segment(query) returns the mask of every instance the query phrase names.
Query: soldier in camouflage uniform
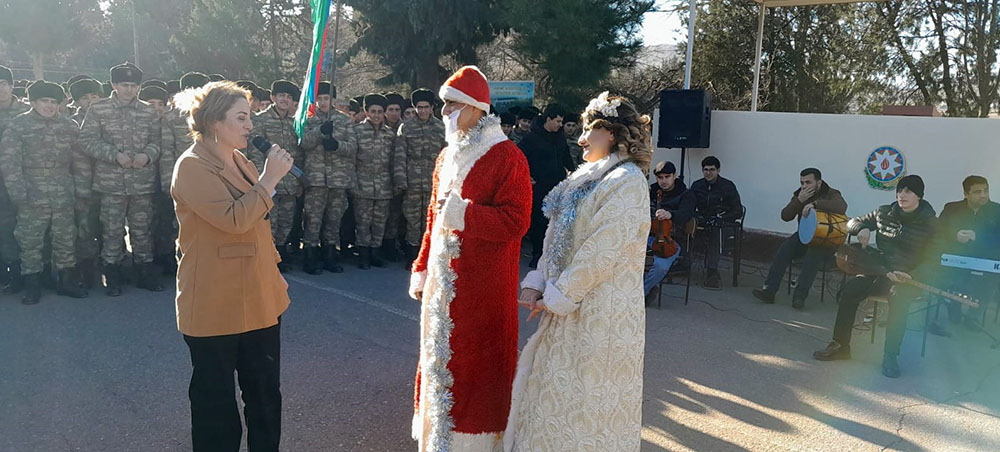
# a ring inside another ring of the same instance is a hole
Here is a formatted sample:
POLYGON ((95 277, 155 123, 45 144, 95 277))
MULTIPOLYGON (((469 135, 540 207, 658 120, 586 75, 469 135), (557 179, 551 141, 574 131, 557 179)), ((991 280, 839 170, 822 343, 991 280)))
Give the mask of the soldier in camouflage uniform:
MULTIPOLYGON (((14 235, 16 220, 16 210, 8 195, 1 176, 0 178, 0 284, 4 285, 3 291, 8 294, 19 292, 23 286, 21 275, 20 254, 14 235)), ((11 70, 0 65, 0 139, 2 139, 9 122, 19 115, 28 111, 30 107, 13 94, 14 81, 11 70)))
MULTIPOLYGON (((160 155, 157 163, 158 171, 157 175, 159 191, 154 195, 157 214, 154 228, 155 232, 155 260, 161 265, 165 274, 175 275, 177 266, 176 243, 178 226, 170 193, 174 165, 177 158, 194 143, 189 131, 186 116, 181 114, 180 110, 173 108, 164 113, 161 122, 161 142, 160 155)), ((198 72, 188 72, 181 77, 178 88, 182 90, 202 87, 209 82, 208 76, 198 72)))
MULTIPOLYGON (((405 240, 402 233, 405 227, 405 223, 403 211, 403 194, 401 188, 394 191, 394 195, 390 203, 389 212, 385 233, 381 246, 381 256, 387 260, 393 262, 397 260, 398 256, 397 246, 405 240)), ((387 105, 385 112, 385 123, 397 136, 403 124, 402 115, 406 101, 402 95, 393 92, 386 95, 387 105)))
POLYGON ((365 95, 364 102, 367 119, 356 127, 358 149, 356 162, 357 180, 353 193, 358 245, 360 257, 359 268, 367 270, 371 266, 381 267, 384 263, 372 253, 372 247, 381 244, 385 230, 390 202, 394 193, 392 178, 392 172, 395 148, 395 134, 384 122, 385 97, 377 94, 365 95))
POLYGON ((318 275, 323 269, 336 273, 344 272, 337 259, 339 254, 341 221, 348 206, 347 191, 355 186, 355 164, 358 144, 352 121, 346 116, 330 108, 330 99, 336 96, 336 90, 327 82, 320 82, 317 94, 317 103, 314 116, 308 120, 302 142, 305 155, 306 190, 304 212, 304 243, 306 250, 305 272, 318 275))
POLYGON ((510 140, 517 144, 526 136, 530 133, 532 123, 539 113, 535 107, 527 107, 529 108, 520 109, 517 113, 517 125, 509 136, 510 140))
POLYGON ((582 131, 581 130, 579 124, 579 114, 567 114, 564 119, 563 127, 571 157, 576 166, 582 165, 584 161, 582 148, 578 143, 582 131))
POLYGON ((126 220, 134 259, 138 267, 137 286, 152 291, 163 291, 164 287, 153 274, 152 267, 153 256, 152 221, 154 213, 153 198, 156 191, 156 165, 160 151, 161 133, 159 117, 153 109, 137 98, 142 75, 141 70, 129 62, 110 69, 113 91, 111 97, 92 104, 85 117, 80 136, 81 146, 86 153, 95 159, 93 190, 101 194, 101 209, 100 216, 103 232, 103 248, 101 253, 108 296, 121 296, 121 264, 124 253, 122 238, 125 232, 126 220))
POLYGON ((15 236, 21 250, 23 275, 26 287, 23 304, 37 304, 41 295, 40 275, 43 269, 43 247, 47 231, 51 228, 52 262, 57 274, 57 294, 78 298, 85 298, 88 292, 79 288, 74 280, 76 228, 73 207, 74 202, 73 155, 79 132, 76 122, 59 113, 60 104, 66 97, 61 85, 38 80, 27 89, 32 110, 13 119, 0 142, 0 167, 8 193, 18 212, 15 236))
MULTIPOLYGON (((299 98, 300 90, 298 86, 288 80, 277 80, 271 86, 271 106, 254 117, 254 135, 262 137, 288 151, 299 165, 304 162, 304 156, 294 129, 294 118, 295 112, 292 108, 294 101, 299 98)), ((270 219, 274 241, 282 259, 279 268, 282 272, 290 270, 288 247, 287 245, 296 214, 297 198, 303 194, 302 182, 289 172, 277 185, 274 206, 270 212, 270 219)), ((248 157, 253 161, 261 172, 267 156, 251 145, 247 150, 248 157)))
POLYGON ((446 144, 444 123, 433 115, 434 93, 426 89, 417 89, 411 96, 417 110, 417 116, 405 122, 399 132, 396 143, 401 157, 394 162, 393 175, 405 191, 403 205, 403 210, 406 223, 405 253, 407 261, 411 262, 416 256, 419 244, 426 227, 426 216, 431 197, 433 171, 438 156, 446 144))
MULTIPOLYGON (((99 275, 98 264, 100 249, 100 196, 92 190, 93 182, 94 159, 87 155, 78 144, 74 152, 73 178, 76 190, 75 208, 77 235, 76 253, 77 263, 77 272, 85 288, 92 288, 99 275)), ((86 77, 71 84, 70 89, 77 111, 72 117, 79 129, 82 124, 89 106, 102 98, 102 88, 100 82, 86 77)))

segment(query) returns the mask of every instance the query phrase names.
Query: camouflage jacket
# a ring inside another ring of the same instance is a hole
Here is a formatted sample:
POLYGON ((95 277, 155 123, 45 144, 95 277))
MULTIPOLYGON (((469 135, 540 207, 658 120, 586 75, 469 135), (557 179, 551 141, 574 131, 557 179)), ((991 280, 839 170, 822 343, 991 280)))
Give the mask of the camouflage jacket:
POLYGON ((401 154, 396 157, 395 136, 390 128, 384 124, 376 128, 367 119, 355 127, 358 143, 358 147, 356 163, 357 181, 354 193, 354 197, 366 199, 391 199, 393 195, 392 172, 394 158, 403 158, 401 154))
POLYGON ((515 127, 511 132, 508 138, 517 145, 525 136, 527 136, 531 131, 522 133, 519 128, 515 127))
POLYGON ((356 163, 358 143, 354 123, 346 116, 331 109, 328 114, 317 113, 307 121, 306 128, 301 145, 305 154, 305 172, 307 185, 311 187, 320 187, 344 189, 353 188, 356 183, 356 163), (333 124, 333 131, 332 135, 339 143, 338 149, 334 151, 327 151, 323 148, 322 141, 324 137, 320 130, 320 126, 329 119, 333 124))
MULTIPOLYGON (((8 123, 12 121, 15 117, 30 110, 30 106, 22 102, 19 98, 12 95, 9 106, 0 108, 0 138, 1 140, 7 127, 8 123)), ((0 197, 5 193, 4 184, 2 173, 0 173, 0 197)))
POLYGON ((169 194, 172 180, 173 169, 177 158, 193 144, 194 140, 190 133, 186 118, 180 114, 180 110, 175 108, 165 112, 163 116, 161 125, 162 141, 161 152, 158 163, 159 172, 160 188, 163 192, 169 194))
POLYGON ((84 152, 95 159, 93 190, 102 193, 121 195, 142 195, 155 193, 156 189, 157 162, 160 154, 161 128, 160 117, 152 107, 136 98, 126 104, 119 100, 117 93, 112 93, 112 97, 96 102, 89 107, 83 122, 80 136, 81 146, 84 152), (119 151, 133 158, 138 154, 146 154, 149 158, 149 163, 141 168, 123 168, 117 163, 116 156, 119 151))
POLYGON ((397 138, 396 145, 399 149, 397 153, 403 157, 394 161, 393 176, 394 185, 410 190, 431 191, 433 173, 436 161, 441 151, 446 145, 444 123, 432 115, 426 123, 418 118, 413 118, 405 122, 401 127, 397 138))
MULTIPOLYGON (((73 170, 73 178, 75 186, 76 196, 79 198, 88 198, 92 195, 94 164, 94 159, 84 152, 78 139, 76 147, 74 145, 73 170)), ((77 125, 78 129, 82 124, 86 113, 85 109, 78 108, 76 113, 71 117, 77 125)))
POLYGON ((575 137, 571 136, 567 136, 567 145, 569 149, 571 157, 576 165, 579 166, 584 164, 582 147, 578 143, 580 135, 578 133, 575 137))
POLYGON ((28 203, 32 205, 69 207, 74 203, 74 180, 71 171, 74 161, 74 151, 80 131, 75 120, 57 113, 53 118, 45 118, 35 111, 31 110, 10 120, 9 127, 0 141, 0 167, 9 196, 17 206, 28 203))
MULTIPOLYGON (((256 136, 260 136, 288 151, 292 155, 295 165, 301 168, 304 163, 304 156, 294 129, 294 115, 290 114, 284 118, 280 117, 273 105, 258 114, 253 120, 254 129, 251 133, 251 141, 256 136)), ((289 172, 279 183, 276 188, 277 195, 293 195, 297 196, 302 194, 302 184, 296 177, 289 172)), ((267 154, 258 150, 250 144, 244 153, 257 167, 262 173, 267 154)))

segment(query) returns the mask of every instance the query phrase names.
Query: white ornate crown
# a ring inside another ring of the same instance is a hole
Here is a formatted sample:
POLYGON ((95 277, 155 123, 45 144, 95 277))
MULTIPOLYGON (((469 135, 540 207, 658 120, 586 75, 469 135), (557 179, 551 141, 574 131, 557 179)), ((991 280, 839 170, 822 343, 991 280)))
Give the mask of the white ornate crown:
POLYGON ((589 111, 594 111, 599 113, 605 117, 619 117, 617 109, 621 104, 621 100, 617 99, 610 101, 608 100, 609 92, 605 91, 596 98, 591 100, 586 110, 589 111))

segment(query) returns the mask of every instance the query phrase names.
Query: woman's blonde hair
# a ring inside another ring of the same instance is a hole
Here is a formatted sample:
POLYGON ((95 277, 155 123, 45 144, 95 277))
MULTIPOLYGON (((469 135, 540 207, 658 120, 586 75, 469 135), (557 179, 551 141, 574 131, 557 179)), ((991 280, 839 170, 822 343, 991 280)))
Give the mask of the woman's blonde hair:
POLYGON ((629 100, 620 96, 609 96, 606 101, 613 103, 618 103, 617 107, 612 107, 608 104, 600 110, 591 108, 586 109, 581 116, 581 123, 585 128, 606 130, 612 133, 614 140, 612 152, 618 152, 627 156, 631 160, 644 172, 648 172, 652 156, 650 129, 651 120, 649 116, 640 114, 629 100), (608 108, 612 108, 616 111, 617 116, 609 114, 608 108))
POLYGON ((174 106, 180 110, 181 115, 186 115, 190 134, 196 141, 201 141, 215 123, 223 121, 228 110, 241 98, 250 102, 251 92, 230 81, 218 81, 209 83, 199 88, 190 88, 176 94, 173 99, 174 106))

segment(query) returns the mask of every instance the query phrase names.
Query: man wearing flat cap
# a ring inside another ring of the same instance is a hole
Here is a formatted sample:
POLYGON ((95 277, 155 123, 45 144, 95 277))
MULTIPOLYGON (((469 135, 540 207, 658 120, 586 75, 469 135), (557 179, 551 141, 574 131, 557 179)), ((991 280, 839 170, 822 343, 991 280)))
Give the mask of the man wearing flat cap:
POLYGON ((17 210, 17 223, 14 234, 21 251, 22 265, 21 270, 26 289, 21 303, 37 304, 41 296, 41 274, 44 262, 43 247, 47 230, 51 229, 51 259, 57 278, 57 294, 82 299, 88 295, 85 290, 78 288, 73 270, 76 265, 75 246, 76 231, 74 209, 73 153, 80 131, 75 121, 59 113, 59 106, 65 99, 65 93, 61 85, 38 80, 27 88, 32 110, 14 118, 0 142, 0 167, 8 193, 17 210))
POLYGON ((372 248, 380 246, 384 237, 390 202, 393 196, 392 166, 395 156, 395 133, 385 123, 384 114, 387 101, 385 97, 379 94, 369 94, 364 97, 364 108, 367 118, 355 128, 357 134, 358 148, 356 163, 357 179, 353 192, 356 227, 356 243, 360 254, 359 268, 367 269, 373 266, 380 267, 384 265, 379 257, 372 252, 372 248))
MULTIPOLYGON (((10 199, 0 174, 0 283, 3 287, 3 292, 8 294, 19 292, 22 286, 20 259, 20 253, 14 235, 14 230, 16 222, 16 211, 10 199)), ((13 96, 14 81, 12 72, 8 67, 0 66, 0 138, 1 140, 11 120, 30 109, 28 105, 21 102, 17 97, 13 96)))
MULTIPOLYGON (((100 197, 93 190, 94 168, 95 162, 79 145, 75 147, 74 158, 75 210, 77 222, 77 243, 76 247, 77 273, 85 288, 90 289, 99 278, 99 269, 100 197)), ((76 122, 78 129, 82 124, 90 105, 102 99, 102 88, 101 83, 91 78, 82 78, 70 84, 70 92, 77 111, 71 118, 76 122)))
POLYGON ((153 200, 156 189, 157 162, 160 155, 161 133, 160 117, 152 107, 137 98, 143 71, 128 62, 111 68, 110 72, 113 91, 110 98, 91 104, 82 125, 80 139, 82 150, 95 159, 94 191, 101 194, 101 218, 103 241, 102 257, 107 295, 121 296, 121 265, 125 252, 123 247, 126 223, 137 272, 137 286, 152 291, 161 291, 165 288, 153 274, 152 268, 153 256, 152 223, 154 211, 153 200))
POLYGON ((427 207, 430 202, 433 170, 438 156, 446 144, 444 123, 433 115, 433 107, 436 95, 431 91, 422 87, 412 92, 411 98, 417 111, 416 117, 404 122, 398 133, 396 144, 402 157, 394 162, 393 175, 394 183, 404 191, 403 212, 406 223, 405 252, 407 269, 415 258, 426 224, 427 207))
POLYGON ((339 262, 340 232, 342 220, 348 207, 348 190, 353 188, 356 183, 355 167, 358 145, 353 122, 346 116, 331 108, 331 100, 336 97, 336 89, 328 82, 320 82, 317 90, 315 114, 308 120, 302 142, 305 158, 306 187, 303 218, 304 235, 303 239, 306 255, 304 270, 311 274, 318 274, 325 270, 336 273, 344 272, 339 262))
MULTIPOLYGON (((288 151, 298 166, 304 165, 304 157, 294 126, 295 113, 294 104, 300 97, 300 89, 295 83, 285 80, 278 80, 271 84, 271 106, 257 115, 253 120, 254 126, 253 135, 262 137, 288 151)), ((289 172, 277 185, 274 200, 274 206, 270 212, 270 219, 274 241, 283 262, 278 265, 282 271, 290 271, 288 249, 287 245, 296 215, 297 198, 303 194, 302 182, 289 172)), ((247 154, 261 172, 266 158, 264 153, 251 146, 247 150, 247 154)))

